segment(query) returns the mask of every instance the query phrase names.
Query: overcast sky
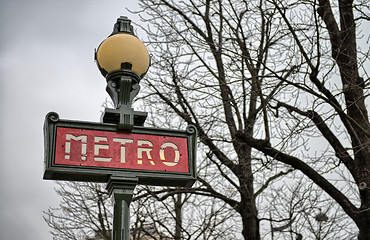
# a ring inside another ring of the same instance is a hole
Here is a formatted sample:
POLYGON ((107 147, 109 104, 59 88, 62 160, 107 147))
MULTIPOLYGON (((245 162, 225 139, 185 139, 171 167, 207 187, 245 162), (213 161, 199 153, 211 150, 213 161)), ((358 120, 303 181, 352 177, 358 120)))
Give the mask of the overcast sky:
MULTIPOLYGON (((98 70, 93 58, 94 49, 111 33, 114 23, 119 16, 124 15, 140 24, 138 17, 130 13, 125 9, 138 10, 137 0, 0 0, 0 143, 0 240, 45 240, 52 239, 49 229, 42 218, 42 212, 50 206, 58 206, 60 199, 54 191, 55 184, 51 181, 43 181, 43 124, 45 115, 51 111, 57 112, 62 119, 93 121, 98 122, 100 118, 101 105, 109 95, 105 91, 105 80, 98 70)), ((364 28, 367 36, 370 28, 364 28)), ((362 41, 369 41, 365 36, 362 41)))
POLYGON ((93 121, 98 122, 100 118, 101 105, 108 96, 105 91, 105 80, 98 70, 93 58, 94 49, 112 32, 113 25, 119 16, 124 15, 138 22, 138 18, 125 9, 138 10, 136 0, 20 0, 0 0, 0 7, 0 120, 0 239, 19 240, 45 240, 52 239, 49 229, 42 218, 42 211, 51 206, 57 206, 60 200, 54 191, 55 184, 51 181, 43 181, 43 124, 45 115, 51 111, 57 112, 62 119, 93 121))

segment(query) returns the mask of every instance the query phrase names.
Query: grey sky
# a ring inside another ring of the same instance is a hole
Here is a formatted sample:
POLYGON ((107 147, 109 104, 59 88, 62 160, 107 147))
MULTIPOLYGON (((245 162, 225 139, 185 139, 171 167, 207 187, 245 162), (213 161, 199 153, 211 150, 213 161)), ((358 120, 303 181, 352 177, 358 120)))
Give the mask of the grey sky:
MULTIPOLYGON (((116 19, 123 14, 138 23, 138 18, 125 9, 137 10, 137 0, 0 0, 0 156, 0 240, 45 240, 52 239, 47 226, 42 217, 42 211, 51 206, 57 206, 60 200, 53 189, 56 185, 51 181, 42 181, 43 169, 43 134, 42 129, 45 115, 51 111, 57 112, 61 118, 74 120, 99 121, 101 105, 108 96, 105 92, 105 80, 99 72, 93 59, 93 51, 111 32, 116 19)), ((359 34, 363 36, 361 42, 369 41, 369 22, 359 34)))
POLYGON ((60 200, 53 190, 55 183, 42 180, 43 170, 43 135, 42 128, 45 115, 51 111, 57 112, 62 119, 93 121, 99 121, 101 105, 108 96, 105 92, 105 80, 97 69, 93 59, 93 51, 111 32, 116 19, 123 14, 136 21, 138 17, 131 14, 125 9, 137 10, 136 0, 104 0, 62 0, 1 0, 0 5, 0 108, 1 112, 0 127, 0 239, 28 240, 41 239, 52 239, 49 229, 42 218, 42 211, 51 206, 57 206, 60 200))

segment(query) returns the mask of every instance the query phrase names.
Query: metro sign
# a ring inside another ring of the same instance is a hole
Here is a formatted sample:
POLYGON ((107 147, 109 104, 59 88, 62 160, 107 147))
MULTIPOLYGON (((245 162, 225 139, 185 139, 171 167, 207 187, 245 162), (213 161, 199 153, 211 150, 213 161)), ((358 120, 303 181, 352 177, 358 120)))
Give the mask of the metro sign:
POLYGON ((112 124, 70 121, 66 120, 60 120, 56 113, 49 113, 46 117, 44 126, 45 142, 45 166, 44 179, 63 180, 106 182, 110 176, 137 178, 140 183, 154 185, 163 185, 182 186, 191 185, 195 180, 195 166, 196 132, 195 127, 190 126, 184 131, 152 128, 136 127, 130 131, 117 131, 116 125, 112 124))
POLYGON ((57 133, 55 155, 55 164, 96 167, 115 168, 157 171, 188 172, 189 170, 187 150, 187 138, 150 135, 101 131, 82 129, 67 128, 57 127, 57 133))

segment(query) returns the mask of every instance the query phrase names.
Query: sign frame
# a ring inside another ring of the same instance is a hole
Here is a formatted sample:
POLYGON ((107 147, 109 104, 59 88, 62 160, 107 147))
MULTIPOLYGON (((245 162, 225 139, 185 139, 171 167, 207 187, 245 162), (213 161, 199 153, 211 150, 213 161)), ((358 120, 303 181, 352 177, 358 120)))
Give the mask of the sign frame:
POLYGON ((137 179, 139 184, 162 186, 171 186, 188 187, 192 186, 196 179, 196 162, 197 132, 196 127, 192 125, 187 126, 186 130, 176 130, 136 126, 131 130, 118 130, 116 124, 101 123, 69 120, 60 119, 58 114, 54 112, 50 112, 45 116, 44 129, 44 174, 43 179, 52 180, 79 181, 99 182, 106 183, 112 176, 120 178, 137 179), (178 137, 187 139, 188 168, 189 172, 175 172, 147 170, 140 170, 121 168, 114 168, 68 165, 55 164, 56 145, 57 137, 57 127, 65 128, 69 128, 110 132, 163 136, 170 137, 178 137))

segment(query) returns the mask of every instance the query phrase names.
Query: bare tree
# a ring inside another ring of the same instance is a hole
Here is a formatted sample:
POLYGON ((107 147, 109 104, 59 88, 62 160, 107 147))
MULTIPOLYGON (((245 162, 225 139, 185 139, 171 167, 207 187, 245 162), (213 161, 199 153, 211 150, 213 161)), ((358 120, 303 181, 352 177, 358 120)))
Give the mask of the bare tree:
MULTIPOLYGON (((133 206, 133 233, 136 238, 146 235, 154 239, 168 238, 180 239, 259 239, 267 237, 310 239, 350 238, 357 234, 353 232, 357 225, 360 239, 369 239, 369 121, 364 101, 369 93, 369 78, 364 67, 369 61, 369 51, 358 50, 356 29, 362 21, 368 21, 369 2, 338 1, 334 9, 329 1, 259 1, 204 0, 199 1, 141 0, 142 18, 149 24, 142 29, 147 33, 152 62, 150 73, 143 82, 141 97, 150 115, 146 124, 157 127, 184 128, 186 124, 194 124, 199 131, 198 180, 193 188, 160 188, 148 187, 138 188, 133 206)), ((51 210, 48 221, 54 232, 70 234, 59 229, 69 227, 66 223, 55 224, 53 218, 57 216, 51 210)), ((84 233, 92 234, 103 226, 88 225, 84 233)))
POLYGON ((141 239, 139 234, 147 234, 151 236, 151 239, 218 239, 222 238, 233 239, 238 239, 238 229, 233 225, 233 221, 228 221, 234 217, 232 212, 223 202, 223 206, 219 206, 220 203, 213 198, 200 197, 196 195, 188 193, 181 193, 185 189, 173 189, 153 187, 143 187, 135 194, 133 210, 136 224, 133 228, 132 233, 137 239, 141 239), (179 193, 172 193, 179 190, 179 193))
MULTIPOLYGON (((349 1, 226 1, 218 0, 192 1, 142 0, 143 19, 150 24, 147 33, 153 59, 152 71, 147 80, 147 99, 158 116, 152 124, 170 126, 186 123, 196 125, 206 160, 203 164, 208 165, 212 172, 199 172, 200 187, 192 189, 193 193, 211 196, 227 203, 240 215, 243 225, 243 235, 245 239, 260 239, 260 225, 256 201, 262 191, 290 167, 300 171, 311 181, 321 188, 353 221, 359 229, 359 239, 369 239, 369 163, 369 122, 365 101, 369 92, 368 85, 369 79, 364 65, 369 59, 369 51, 362 54, 357 45, 356 27, 363 21, 368 19, 368 1, 353 2, 349 1), (213 181, 215 171, 222 180, 213 181)), ((266 214, 260 209, 260 215, 266 214)))
MULTIPOLYGON (((155 31, 147 31, 153 59, 152 73, 148 78, 148 96, 155 95, 159 98, 148 98, 152 111, 161 117, 154 117, 153 125, 171 126, 185 122, 197 126, 205 158, 201 166, 208 170, 199 172, 200 187, 191 189, 191 192, 216 198, 226 203, 240 215, 242 223, 242 233, 245 239, 260 239, 259 220, 257 214, 256 199, 261 192, 267 188, 270 183, 290 172, 282 165, 277 166, 268 159, 265 164, 263 155, 260 159, 257 154, 253 155, 251 146, 238 139, 236 135, 242 128, 251 135, 258 134, 263 119, 268 119, 267 105, 262 92, 261 85, 270 91, 270 99, 287 84, 278 79, 279 85, 265 84, 263 80, 274 76, 265 76, 269 69, 270 55, 273 55, 272 59, 277 59, 280 54, 276 49, 277 42, 287 37, 285 32, 275 35, 271 33, 274 26, 279 24, 279 20, 275 20, 274 16, 279 13, 272 7, 258 1, 252 2, 211 1, 195 2, 141 1, 147 20, 155 31), (256 22, 256 27, 247 26, 247 19, 256 22), (258 174, 257 185, 254 179, 254 174, 258 174), (252 159, 256 157, 256 164, 252 165, 252 159), (254 183, 260 188, 256 192, 254 183), (217 181, 212 181, 217 177, 217 181)), ((291 75, 296 66, 292 66, 288 69, 275 70, 285 78, 291 75)), ((263 128, 269 128, 266 123, 263 128)))
POLYGON ((58 208, 49 207, 48 211, 44 211, 44 219, 51 229, 51 232, 54 240, 63 239, 85 240, 95 236, 101 239, 109 240, 111 239, 112 217, 112 205, 108 194, 102 185, 103 184, 91 183, 61 182, 57 182, 58 186, 55 190, 62 199, 58 208))
POLYGON ((363 15, 368 9, 368 2, 338 1, 336 5, 338 12, 332 6, 335 2, 323 1, 304 1, 300 3, 293 3, 278 1, 271 1, 282 18, 282 24, 292 38, 296 54, 293 58, 296 62, 300 61, 302 73, 294 75, 293 79, 281 79, 311 99, 304 106, 298 97, 293 101, 287 101, 280 98, 275 98, 269 103, 269 107, 276 110, 276 116, 287 124, 290 129, 286 134, 287 139, 315 132, 322 141, 330 147, 324 156, 318 156, 299 154, 292 155, 287 144, 290 140, 277 142, 268 135, 261 139, 256 138, 244 130, 238 132, 238 137, 250 145, 267 155, 277 160, 303 172, 307 177, 324 190, 331 198, 335 200, 355 223, 359 229, 359 239, 370 239, 370 194, 369 190, 370 178, 369 172, 370 162, 370 144, 369 140, 370 126, 365 100, 369 92, 368 86, 369 78, 362 64, 368 60, 368 52, 364 57, 358 58, 356 27, 359 23, 359 19, 368 19, 368 15, 363 15), (347 184, 347 188, 355 188, 357 197, 352 196, 347 189, 342 190, 339 183, 331 180, 332 176, 344 176, 335 171, 345 171, 346 175, 340 184, 347 184), (304 14, 302 10, 309 10, 313 14, 308 15, 304 14), (294 120, 285 120, 284 115, 294 120), (366 82, 363 76, 367 77, 366 82))
MULTIPOLYGON (((152 124, 174 126, 176 115, 179 123, 193 124, 197 127, 204 154, 205 161, 201 163, 201 167, 208 170, 199 172, 199 187, 193 189, 189 192, 216 198, 226 203, 241 217, 242 233, 245 239, 260 239, 259 220, 257 214, 255 187, 253 179, 254 170, 261 173, 266 170, 272 178, 281 173, 276 168, 268 169, 262 164, 258 166, 259 170, 253 169, 252 162, 253 158, 252 147, 235 137, 240 128, 253 135, 262 111, 262 117, 268 117, 266 111, 257 108, 261 98, 260 84, 265 71, 270 49, 276 40, 271 36, 269 30, 274 23, 273 14, 268 15, 264 12, 262 3, 258 2, 251 9, 248 2, 196 1, 198 2, 141 1, 147 20, 155 31, 147 30, 153 59, 153 69, 147 80, 148 96, 156 95, 158 97, 149 99, 151 108, 160 118, 156 117, 152 124), (248 17, 258 23, 257 28, 250 28, 244 23, 248 17)), ((262 189, 267 188, 261 180, 262 189)), ((284 71, 286 75, 290 75, 290 71, 284 71)))
POLYGON ((355 225, 351 223, 351 219, 347 217, 345 213, 338 207, 334 200, 329 197, 319 188, 312 183, 307 182, 305 178, 302 178, 300 173, 297 172, 295 177, 296 181, 287 182, 279 186, 275 186, 266 193, 268 201, 260 204, 269 210, 269 214, 265 214, 268 219, 261 218, 261 220, 266 220, 270 222, 270 226, 265 227, 270 228, 270 232, 266 231, 262 231, 265 239, 269 234, 271 239, 306 239, 355 239, 357 234, 355 225))
MULTIPOLYGON (((217 239, 224 238, 237 239, 237 229, 229 220, 233 218, 230 209, 224 206, 215 206, 220 204, 213 199, 199 198, 190 194, 169 194, 172 189, 161 189, 157 187, 142 187, 138 186, 134 197, 130 207, 131 211, 131 239, 160 239, 164 240, 175 239, 217 239), (158 191, 168 193, 159 197, 158 191)), ((112 222, 112 204, 107 192, 104 188, 104 184, 68 182, 59 182, 56 191, 62 198, 58 208, 49 207, 48 211, 44 211, 44 219, 49 226, 54 239, 99 240, 110 240, 112 236, 111 234, 112 222)))

